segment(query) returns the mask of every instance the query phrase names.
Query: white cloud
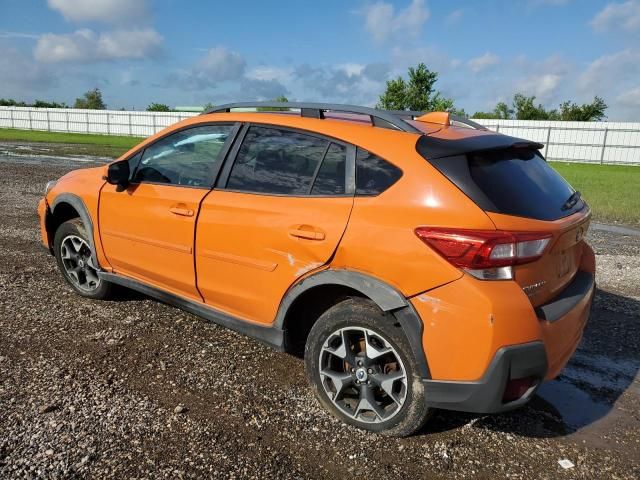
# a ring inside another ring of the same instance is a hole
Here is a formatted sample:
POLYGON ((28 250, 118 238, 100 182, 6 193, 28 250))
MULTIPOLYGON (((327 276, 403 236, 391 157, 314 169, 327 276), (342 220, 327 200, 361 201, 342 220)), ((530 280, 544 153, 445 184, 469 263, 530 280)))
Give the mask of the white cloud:
POLYGON ((593 28, 598 31, 603 31, 616 30, 621 28, 628 31, 633 31, 640 30, 640 2, 636 0, 630 0, 622 3, 613 3, 609 4, 594 17, 590 23, 593 28))
POLYGON ((213 82, 225 81, 238 79, 244 73, 246 66, 246 61, 239 53, 230 51, 224 47, 215 47, 208 50, 205 56, 200 60, 196 66, 196 70, 201 73, 208 76, 213 82))
POLYGON ((543 102, 545 102, 555 96, 558 87, 562 79, 561 75, 553 73, 547 73, 545 74, 531 76, 518 82, 518 90, 525 94, 537 96, 535 97, 543 102))
POLYGON ((293 73, 293 68, 284 68, 272 66, 258 66, 247 72, 246 77, 249 79, 265 81, 276 80, 282 82, 286 82, 290 80, 293 73))
POLYGON ((361 12, 365 19, 365 28, 372 36, 375 42, 382 43, 393 35, 416 37, 420 32, 424 23, 428 20, 430 13, 423 0, 411 0, 411 3, 405 8, 400 10, 396 13, 393 4, 382 2, 375 3, 364 8, 361 12))
POLYGON ((640 86, 635 88, 631 89, 621 93, 616 100, 620 103, 635 108, 640 109, 640 86))
POLYGON ((36 92, 40 93, 50 87, 55 81, 55 77, 46 68, 46 67, 35 62, 27 55, 12 46, 0 43, 0 85, 2 85, 2 96, 11 97, 15 97, 16 99, 29 98, 36 92))
POLYGON ((132 30, 120 30, 98 34, 89 29, 82 29, 70 34, 44 34, 39 38, 34 51, 35 60, 45 63, 91 63, 101 61, 132 59, 142 59, 157 55, 161 50, 162 38, 154 29, 132 30))
MULTIPOLYGON (((188 69, 173 72, 167 77, 163 86, 168 87, 173 87, 177 84, 182 88, 189 90, 199 90, 216 87, 221 82, 236 81, 243 80, 246 69, 246 61, 241 54, 228 50, 226 47, 218 46, 207 50, 205 55, 201 59, 188 69)), ((252 78, 248 80, 263 81, 272 81, 272 79, 266 79, 252 78)))
POLYGON ((0 39, 4 38, 9 39, 7 38, 29 39, 38 39, 40 35, 18 32, 4 31, 0 31, 0 39))
POLYGON ((496 55, 492 53, 488 52, 480 56, 472 59, 467 62, 470 69, 473 73, 478 73, 489 68, 494 66, 500 63, 500 58, 496 55))
POLYGON ((149 13, 146 0, 46 0, 50 8, 59 12, 67 19, 76 22, 84 22, 91 21, 108 23, 113 24, 132 24, 143 20, 149 17, 149 13))
POLYGON ((622 51, 602 56, 591 62, 578 78, 578 88, 589 93, 595 93, 613 87, 622 87, 631 83, 635 82, 640 74, 640 51, 631 49, 627 49, 622 51))
POLYGON ((463 16, 464 16, 465 10, 461 8, 462 9, 457 9, 452 11, 445 17, 445 21, 448 25, 452 25, 456 24, 461 21, 463 16))

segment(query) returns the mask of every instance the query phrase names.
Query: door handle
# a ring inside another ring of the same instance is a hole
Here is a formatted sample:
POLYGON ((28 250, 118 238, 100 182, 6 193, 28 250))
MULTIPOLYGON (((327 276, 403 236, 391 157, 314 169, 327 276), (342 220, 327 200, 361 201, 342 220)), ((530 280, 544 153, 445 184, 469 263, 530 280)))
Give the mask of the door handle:
POLYGON ((194 215, 194 211, 190 209, 176 206, 173 206, 169 208, 170 212, 176 215, 190 217, 194 215))
POLYGON ((300 226, 289 229, 289 235, 298 238, 313 240, 325 240, 325 233, 322 231, 313 227, 305 226, 300 226))

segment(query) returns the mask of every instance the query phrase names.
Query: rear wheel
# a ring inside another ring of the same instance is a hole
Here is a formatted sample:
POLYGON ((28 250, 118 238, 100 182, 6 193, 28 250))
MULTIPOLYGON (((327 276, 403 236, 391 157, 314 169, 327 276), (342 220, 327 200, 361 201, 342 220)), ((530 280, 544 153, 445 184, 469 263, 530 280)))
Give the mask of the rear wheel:
POLYGON ((308 337, 305 353, 305 364, 308 378, 321 404, 333 414, 347 423, 366 430, 392 436, 407 436, 419 429, 427 419, 429 411, 425 401, 422 384, 417 377, 415 360, 402 329, 391 314, 383 312, 372 302, 362 299, 348 299, 327 310, 314 325, 308 337))
POLYGON ((98 276, 98 267, 93 260, 89 237, 80 219, 72 219, 62 224, 56 231, 54 238, 54 251, 58 266, 66 280, 77 293, 88 298, 101 299, 108 298, 111 292, 112 285, 98 276))

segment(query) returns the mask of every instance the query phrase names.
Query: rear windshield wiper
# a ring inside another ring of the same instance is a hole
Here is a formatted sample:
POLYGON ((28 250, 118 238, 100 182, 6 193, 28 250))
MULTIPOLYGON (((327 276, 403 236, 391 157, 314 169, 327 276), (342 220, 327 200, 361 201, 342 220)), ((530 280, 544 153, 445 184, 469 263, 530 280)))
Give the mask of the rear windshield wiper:
POLYGON ((568 210, 575 206, 581 198, 581 194, 579 191, 575 191, 567 200, 563 205, 561 209, 562 210, 568 210))

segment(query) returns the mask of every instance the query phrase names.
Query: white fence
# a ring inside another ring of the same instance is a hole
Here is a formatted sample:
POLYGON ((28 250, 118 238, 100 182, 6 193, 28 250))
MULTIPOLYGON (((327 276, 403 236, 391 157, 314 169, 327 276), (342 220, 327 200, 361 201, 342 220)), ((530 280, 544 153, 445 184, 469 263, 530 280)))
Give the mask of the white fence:
MULTIPOLYGON (((474 120, 489 128, 505 134, 537 141, 545 146, 543 152, 548 159, 576 162, 619 164, 640 164, 640 123, 620 122, 577 122, 498 120, 474 120)), ((157 112, 67 109, 47 109, 24 107, 0 107, 0 128, 10 128, 64 132, 107 134, 115 135, 148 136, 178 121, 198 115, 190 112, 157 112)))
POLYGON ((135 111, 72 109, 34 108, 26 107, 0 107, 0 128, 10 128, 59 132, 86 133, 145 137, 151 135, 176 122, 197 115, 197 113, 185 112, 157 112, 135 111))
POLYGON ((485 120, 481 119, 475 121, 491 129, 505 134, 538 142, 544 145, 543 153, 547 159, 574 162, 618 164, 640 164, 640 123, 624 122, 571 122, 549 121, 501 120, 485 120))

